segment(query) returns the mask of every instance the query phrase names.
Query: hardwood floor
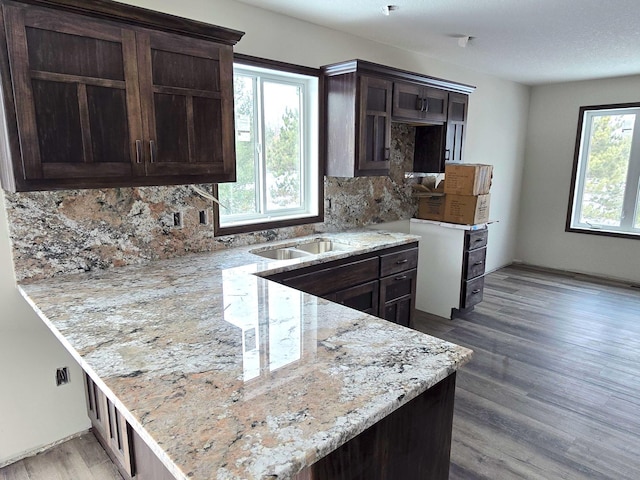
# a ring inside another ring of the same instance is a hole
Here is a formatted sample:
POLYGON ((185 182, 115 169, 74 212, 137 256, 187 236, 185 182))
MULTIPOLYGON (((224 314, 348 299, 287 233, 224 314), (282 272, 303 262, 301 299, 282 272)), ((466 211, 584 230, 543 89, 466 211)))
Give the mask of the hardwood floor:
POLYGON ((0 469, 0 480, 123 480, 116 468, 91 432, 66 442, 35 456, 27 458, 0 469))
POLYGON ((486 276, 484 300, 474 311, 454 320, 444 320, 418 312, 414 326, 422 331, 471 348, 475 351, 474 359, 458 372, 451 461, 450 480, 496 479, 640 479, 640 290, 578 276, 557 274, 519 267, 508 267, 486 276))
MULTIPOLYGON (((418 312, 414 324, 419 330, 473 348, 475 358, 458 372, 452 446, 450 480, 504 480, 599 479, 632 480, 640 477, 640 290, 576 276, 556 274, 518 267, 508 267, 486 276, 484 301, 463 318, 444 320, 418 312)), ((68 442, 40 455, 22 461, 0 470, 0 480, 122 480, 117 471, 93 436, 89 435, 68 442)))

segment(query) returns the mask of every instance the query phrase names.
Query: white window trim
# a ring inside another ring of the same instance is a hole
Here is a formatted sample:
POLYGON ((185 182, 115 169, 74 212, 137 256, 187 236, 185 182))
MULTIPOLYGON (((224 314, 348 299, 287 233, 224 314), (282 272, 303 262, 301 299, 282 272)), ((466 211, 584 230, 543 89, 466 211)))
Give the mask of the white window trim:
MULTIPOLYGON (((302 161, 301 170, 301 187, 302 207, 293 209, 280 209, 276 211, 266 211, 266 192, 264 180, 265 174, 265 164, 256 158, 258 192, 265 210, 261 213, 241 214, 230 216, 219 215, 219 227, 223 229, 241 227, 254 224, 295 220, 309 218, 317 218, 319 214, 319 179, 320 173, 318 156, 319 134, 319 81, 317 77, 240 64, 235 63, 234 68, 234 75, 241 74, 252 76, 258 75, 262 81, 269 80, 301 86, 303 92, 301 96, 300 115, 303 126, 301 144, 302 161)), ((255 131, 260 133, 260 139, 264 138, 264 126, 261 120, 262 116, 261 89, 259 85, 258 94, 254 96, 254 101, 259 104, 253 107, 259 112, 255 119, 253 127, 255 131)), ((260 157, 264 158, 264 145, 260 142, 260 157)), ((220 202, 224 205, 224 198, 220 198, 220 202)))
POLYGON ((636 106, 612 107, 582 107, 579 126, 580 138, 577 147, 574 171, 574 187, 572 193, 572 202, 567 230, 572 231, 583 231, 591 233, 616 234, 635 236, 640 236, 640 228, 633 227, 636 222, 635 216, 640 198, 640 105, 636 106), (594 117, 608 115, 632 114, 636 115, 625 188, 620 226, 592 224, 580 221, 591 134, 591 129, 594 117))

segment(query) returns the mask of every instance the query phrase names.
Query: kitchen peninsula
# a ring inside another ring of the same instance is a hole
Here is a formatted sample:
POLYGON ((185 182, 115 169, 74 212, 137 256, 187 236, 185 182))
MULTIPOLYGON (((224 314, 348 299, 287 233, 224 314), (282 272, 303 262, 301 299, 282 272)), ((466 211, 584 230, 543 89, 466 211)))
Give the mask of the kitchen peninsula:
POLYGON ((41 317, 107 398, 173 477, 180 479, 278 479, 363 478, 368 467, 380 478, 399 464, 423 473, 436 464, 438 477, 422 476, 411 478, 447 478, 455 371, 470 359, 472 351, 268 280, 261 277, 313 264, 415 242, 417 237, 396 233, 368 231, 326 235, 353 248, 287 260, 270 260, 251 253, 253 246, 62 277, 20 285, 21 292, 41 317), (383 437, 394 439, 399 435, 431 437, 430 441, 414 445, 397 455, 383 437), (357 467, 338 472, 330 459, 337 453, 357 467), (440 458, 428 457, 433 451, 440 451, 440 458))

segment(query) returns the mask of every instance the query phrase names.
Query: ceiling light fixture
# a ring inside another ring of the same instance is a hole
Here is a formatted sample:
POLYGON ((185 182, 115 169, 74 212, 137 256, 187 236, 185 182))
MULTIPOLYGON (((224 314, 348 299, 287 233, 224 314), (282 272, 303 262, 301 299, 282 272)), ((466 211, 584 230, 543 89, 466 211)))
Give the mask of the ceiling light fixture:
POLYGON ((384 5, 386 6, 382 6, 381 8, 383 15, 388 16, 390 15, 390 12, 397 10, 399 7, 396 5, 384 5))

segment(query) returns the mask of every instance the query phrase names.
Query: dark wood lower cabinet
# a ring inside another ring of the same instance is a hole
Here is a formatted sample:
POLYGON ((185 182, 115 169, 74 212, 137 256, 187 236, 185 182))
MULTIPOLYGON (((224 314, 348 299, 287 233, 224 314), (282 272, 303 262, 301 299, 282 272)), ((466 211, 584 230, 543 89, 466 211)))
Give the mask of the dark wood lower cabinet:
POLYGON ((379 282, 377 280, 352 287, 336 292, 333 297, 328 297, 328 299, 355 309, 375 316, 379 316, 379 282))
POLYGON ((411 322, 413 309, 413 298, 409 296, 405 296, 390 302, 385 303, 383 317, 385 319, 404 326, 409 327, 411 322))
POLYGON ((454 373, 406 404, 311 466, 302 471, 296 476, 294 480, 447 480, 449 475, 450 454, 456 373, 454 373))
POLYGON ((133 442, 133 449, 135 453, 136 471, 134 479, 137 480, 175 480, 175 476, 168 470, 151 449, 134 431, 132 438, 133 442))
POLYGON ((343 259, 293 270, 269 276, 267 278, 305 292, 310 293, 405 326, 409 326, 414 312, 416 288, 418 251, 417 244, 413 243, 343 259))
POLYGON ((94 434, 118 469, 125 480, 176 480, 173 476, 151 449, 132 428, 118 409, 106 396, 92 379, 85 372, 85 383, 88 414, 92 424, 94 434))

